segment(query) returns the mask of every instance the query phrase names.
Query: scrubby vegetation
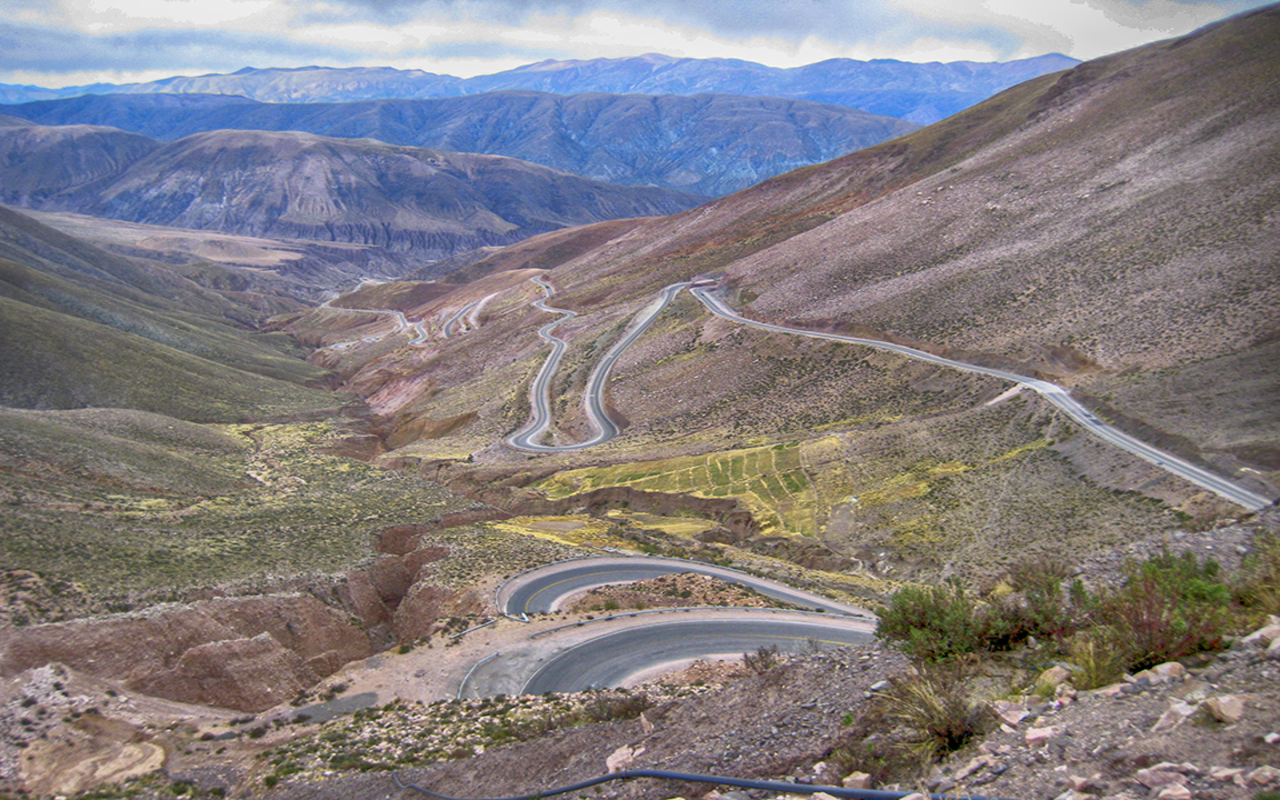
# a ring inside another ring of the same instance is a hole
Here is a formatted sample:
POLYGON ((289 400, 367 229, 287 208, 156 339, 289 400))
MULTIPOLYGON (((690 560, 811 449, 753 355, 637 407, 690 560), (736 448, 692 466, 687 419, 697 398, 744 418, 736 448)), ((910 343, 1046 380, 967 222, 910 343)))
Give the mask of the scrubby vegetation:
POLYGON ((469 757, 492 747, 534 739, 554 731, 601 722, 634 719, 657 702, 698 693, 698 688, 649 686, 642 691, 615 689, 567 695, 518 696, 408 704, 399 700, 326 723, 311 736, 299 738, 260 754, 269 770, 263 781, 269 786, 295 775, 302 779, 328 776, 347 771, 391 770, 469 757))
MULTIPOLYGON (((1036 636, 1063 657, 1074 651, 1095 663, 1097 651, 1114 654, 1120 670, 1138 670, 1217 646, 1231 629, 1245 626, 1246 607, 1232 600, 1232 589, 1220 578, 1218 565, 1213 560, 1200 562, 1191 552, 1176 556, 1165 553, 1128 567, 1126 580, 1120 587, 1090 591, 1078 580, 1063 592, 1061 571, 1052 564, 1024 564, 1010 575, 1011 583, 1002 585, 983 601, 967 594, 958 583, 923 588, 909 587, 895 594, 883 611, 876 635, 919 661, 937 663, 973 653, 1002 651, 1036 636)), ((1236 597, 1249 597, 1252 590, 1241 585, 1236 597)))
POLYGON ((877 636, 912 657, 913 670, 879 687, 872 702, 846 721, 858 734, 834 748, 832 758, 845 768, 868 772, 879 782, 911 776, 990 728, 994 721, 986 703, 994 687, 981 676, 996 674, 1015 675, 1008 692, 1054 698, 1060 687, 1040 672, 1053 663, 1075 690, 1095 689, 1121 680, 1124 675, 1221 647, 1229 635, 1254 628, 1262 611, 1274 608, 1276 579, 1280 574, 1280 536, 1263 533, 1245 571, 1229 581, 1213 560, 1202 560, 1189 551, 1174 555, 1166 551, 1127 565, 1120 583, 1091 588, 1070 578, 1061 564, 1041 559, 1020 563, 982 597, 965 592, 959 583, 904 588, 893 595, 881 613, 877 636))

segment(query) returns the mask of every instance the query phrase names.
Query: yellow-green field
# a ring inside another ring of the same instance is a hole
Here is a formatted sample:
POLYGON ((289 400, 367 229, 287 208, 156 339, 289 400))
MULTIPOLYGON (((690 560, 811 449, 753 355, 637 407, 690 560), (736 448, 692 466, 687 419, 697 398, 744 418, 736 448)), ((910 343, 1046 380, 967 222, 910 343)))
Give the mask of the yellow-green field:
POLYGON ((813 534, 817 533, 815 518, 817 497, 802 462, 802 445, 797 442, 777 445, 719 452, 704 455, 567 471, 539 483, 536 487, 554 499, 606 487, 625 486, 644 491, 691 494, 702 497, 739 499, 756 517, 766 534, 813 534))

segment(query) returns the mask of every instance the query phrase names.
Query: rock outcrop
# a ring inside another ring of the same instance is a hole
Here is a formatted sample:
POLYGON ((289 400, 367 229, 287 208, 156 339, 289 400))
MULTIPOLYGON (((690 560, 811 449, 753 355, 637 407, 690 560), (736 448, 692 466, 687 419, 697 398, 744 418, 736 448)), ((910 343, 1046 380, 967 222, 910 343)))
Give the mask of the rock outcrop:
POLYGON ((8 676, 55 661, 90 675, 118 680, 130 688, 170 699, 251 711, 267 709, 337 670, 343 664, 373 654, 369 635, 310 595, 273 595, 260 597, 211 599, 186 606, 161 607, 141 613, 15 629, 0 648, 0 675, 8 676))

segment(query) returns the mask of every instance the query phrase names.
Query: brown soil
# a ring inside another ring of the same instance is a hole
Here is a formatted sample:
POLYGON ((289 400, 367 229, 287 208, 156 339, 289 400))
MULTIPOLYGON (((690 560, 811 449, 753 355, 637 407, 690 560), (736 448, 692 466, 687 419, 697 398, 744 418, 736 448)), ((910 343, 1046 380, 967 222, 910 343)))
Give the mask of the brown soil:
POLYGON ((735 607, 777 607, 777 603, 743 587, 727 583, 708 575, 692 574, 681 574, 660 577, 628 584, 600 587, 588 591, 570 603, 568 610, 577 612, 602 611, 621 609, 669 608, 700 606, 735 607))

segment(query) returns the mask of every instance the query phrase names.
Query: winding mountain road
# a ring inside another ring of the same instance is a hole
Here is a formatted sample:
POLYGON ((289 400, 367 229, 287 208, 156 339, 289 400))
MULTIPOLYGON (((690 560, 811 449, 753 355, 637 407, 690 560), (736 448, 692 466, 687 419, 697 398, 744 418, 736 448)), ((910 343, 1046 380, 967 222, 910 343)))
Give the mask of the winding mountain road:
POLYGON ((827 647, 862 644, 874 636, 875 620, 840 615, 770 609, 696 608, 623 613, 614 617, 574 623, 532 634, 525 641, 490 654, 475 664, 461 682, 456 696, 476 698, 504 694, 531 694, 547 692, 569 692, 623 685, 699 659, 736 658, 765 646, 786 653, 802 652, 812 646, 827 647))
POLYGON ((608 379, 617 360, 645 331, 680 291, 687 288, 711 313, 726 320, 765 331, 871 347, 952 369, 994 377, 1036 392, 1094 436, 1253 512, 1273 505, 1273 500, 1140 440, 1112 426, 1070 396, 1069 391, 1053 383, 1003 370, 954 360, 896 343, 839 334, 815 331, 758 321, 740 315, 702 281, 674 283, 664 288, 656 300, 636 315, 624 336, 612 346, 590 376, 583 400, 586 413, 597 433, 589 440, 567 445, 545 445, 540 442, 551 425, 550 381, 568 344, 551 333, 558 324, 577 316, 576 312, 546 306, 554 290, 541 276, 531 279, 544 289, 546 296, 533 304, 539 308, 563 317, 539 329, 539 335, 553 347, 529 390, 534 415, 526 426, 506 440, 510 447, 529 452, 563 452, 584 449, 608 442, 621 431, 608 414, 604 397, 608 379))
POLYGON ((605 409, 605 395, 608 379, 613 367, 624 352, 644 333, 680 290, 690 284, 682 282, 665 287, 657 299, 636 314, 625 333, 607 352, 589 376, 584 396, 584 409, 597 434, 584 441, 566 445, 548 445, 540 443, 552 423, 550 391, 550 381, 557 369, 568 343, 553 334, 557 325, 577 317, 575 312, 546 305, 555 290, 541 276, 530 279, 544 289, 545 296, 534 303, 535 307, 562 317, 541 327, 537 334, 553 348, 530 386, 530 402, 533 414, 529 423, 506 440, 512 448, 528 452, 564 452, 584 449, 604 443, 616 437, 621 431, 605 409))
POLYGON ((1011 382, 1036 392, 1092 434, 1157 466, 1252 511, 1256 511, 1274 504, 1272 500, 1144 442, 1109 425, 1072 397, 1067 390, 1051 382, 1030 378, 1003 370, 965 363, 893 343, 837 334, 812 331, 757 321, 741 316, 707 287, 694 287, 690 291, 711 313, 731 321, 761 330, 860 345, 898 353, 914 359, 967 372, 991 376, 1011 382))
POLYGON ((518 693, 571 692, 624 685, 633 676, 668 665, 699 659, 738 657, 763 647, 775 647, 781 652, 799 652, 814 644, 820 647, 836 647, 865 643, 873 637, 875 623, 845 624, 837 620, 806 621, 747 614, 737 619, 707 619, 653 623, 596 637, 560 652, 542 663, 525 682, 518 693))
POLYGON ((863 608, 842 603, 768 579, 720 566, 674 558, 625 556, 606 556, 570 560, 538 567, 515 576, 500 587, 495 599, 499 609, 505 616, 527 619, 529 614, 557 611, 566 599, 577 593, 601 586, 647 580, 665 575, 695 573, 712 576, 729 583, 747 587, 769 598, 806 609, 870 619, 872 614, 863 608))

